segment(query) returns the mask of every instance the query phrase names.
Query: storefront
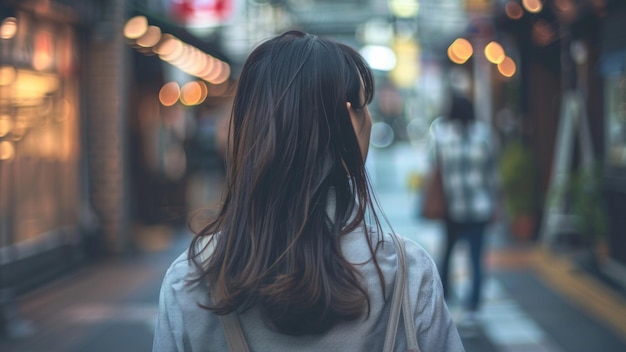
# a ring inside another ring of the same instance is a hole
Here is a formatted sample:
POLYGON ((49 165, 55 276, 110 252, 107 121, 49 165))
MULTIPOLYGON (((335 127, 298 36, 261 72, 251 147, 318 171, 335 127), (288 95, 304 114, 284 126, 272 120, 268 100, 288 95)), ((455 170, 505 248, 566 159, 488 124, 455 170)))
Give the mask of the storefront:
POLYGON ((605 133, 605 181, 607 205, 609 216, 609 248, 610 262, 607 267, 613 276, 626 283, 626 219, 624 215, 626 211, 626 35, 623 30, 626 19, 626 3, 620 2, 613 2, 602 25, 602 41, 601 63, 599 70, 603 77, 605 94, 604 107, 605 133))
POLYGON ((80 241, 78 231, 81 192, 80 159, 79 85, 77 71, 78 55, 76 35, 71 11, 64 7, 58 9, 50 3, 46 9, 26 6, 28 1, 13 6, 3 5, 0 9, 0 240, 0 287, 18 292, 28 288, 40 280, 68 266, 78 253, 76 249, 80 241))
POLYGON ((128 104, 129 142, 128 155, 132 161, 129 168, 130 180, 131 221, 135 232, 152 232, 155 226, 161 228, 165 225, 175 231, 186 226, 195 211, 215 202, 221 192, 220 186, 223 163, 220 146, 224 143, 227 126, 225 122, 236 83, 231 78, 232 62, 222 54, 218 41, 210 42, 202 40, 178 26, 149 13, 136 11, 127 21, 124 30, 126 41, 131 51, 130 82, 131 97, 128 104))

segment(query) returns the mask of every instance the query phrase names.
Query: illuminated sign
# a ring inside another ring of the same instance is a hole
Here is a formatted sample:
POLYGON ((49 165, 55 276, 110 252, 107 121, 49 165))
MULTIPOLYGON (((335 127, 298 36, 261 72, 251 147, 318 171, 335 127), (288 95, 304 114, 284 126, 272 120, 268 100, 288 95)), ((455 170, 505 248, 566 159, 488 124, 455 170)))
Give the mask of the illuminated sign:
POLYGON ((219 25, 229 18, 232 12, 232 0, 171 0, 169 4, 170 12, 175 19, 187 25, 219 25))

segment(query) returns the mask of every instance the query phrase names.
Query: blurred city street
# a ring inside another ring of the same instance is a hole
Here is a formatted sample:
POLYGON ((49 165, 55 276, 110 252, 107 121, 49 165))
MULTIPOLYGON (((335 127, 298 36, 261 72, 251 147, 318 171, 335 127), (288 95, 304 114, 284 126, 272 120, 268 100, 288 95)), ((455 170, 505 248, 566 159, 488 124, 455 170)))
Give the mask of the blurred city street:
MULTIPOLYGON (((565 259, 545 251, 535 244, 513 242, 500 225, 489 232, 488 281, 485 290, 485 302, 477 326, 458 326, 468 352, 510 351, 545 352, 585 352, 589 351, 620 352, 626 350, 626 296, 623 291, 611 288, 583 271, 575 268, 565 259)), ((154 248, 129 255, 103 259, 81 268, 22 297, 17 302, 23 319, 32 330, 32 335, 19 339, 0 340, 0 350, 8 352, 95 352, 102 351, 131 352, 151 350, 153 325, 156 314, 161 280, 170 262, 185 249, 191 237, 186 231, 166 231, 156 228, 136 241, 152 243, 141 248, 154 248)), ((390 223, 397 232, 422 244, 437 261, 441 244, 441 225, 417 218, 416 213, 417 195, 408 191, 406 183, 410 173, 423 167, 423 149, 406 144, 396 144, 389 148, 371 150, 368 165, 382 207, 390 223)), ((454 278, 456 297, 462 298, 466 289, 468 275, 464 248, 459 245, 454 262, 454 278)), ((453 301, 448 303, 454 316, 459 317, 459 302, 453 301)))
MULTIPOLYGON (((0 352, 150 352, 161 281, 171 261, 186 249, 195 230, 217 209, 224 178, 233 103, 247 57, 261 42, 291 30, 308 32, 315 41, 325 37, 355 49, 371 69, 373 96, 366 110, 372 121, 367 169, 384 216, 383 226, 421 244, 439 265, 446 256, 444 225, 419 214, 428 172, 427 145, 442 138, 447 144, 437 154, 445 179, 450 223, 479 231, 496 203, 496 221, 487 227, 482 307, 473 321, 462 308, 472 294, 471 253, 479 253, 480 240, 457 243, 452 256, 448 304, 468 352, 626 352, 626 11, 625 0, 0 0, 0 352), (468 102, 455 110, 455 101, 468 102)), ((273 80, 288 64, 267 72, 273 80)), ((351 93, 338 100, 341 112, 351 93)), ((328 66, 326 55, 314 63, 328 66)), ((304 56, 301 68, 315 55, 304 56)), ((367 137, 358 138, 363 148, 367 137)))

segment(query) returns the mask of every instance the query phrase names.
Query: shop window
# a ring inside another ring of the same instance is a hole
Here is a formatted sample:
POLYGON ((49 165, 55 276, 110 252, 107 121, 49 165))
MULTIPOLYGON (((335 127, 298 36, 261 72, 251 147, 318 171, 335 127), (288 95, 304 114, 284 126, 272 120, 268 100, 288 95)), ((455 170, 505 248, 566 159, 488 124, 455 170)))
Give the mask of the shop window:
POLYGON ((42 20, 24 12, 18 12, 15 19, 17 29, 14 34, 3 39, 0 46, 0 247, 28 241, 36 241, 41 235, 76 226, 78 222, 80 187, 78 160, 79 151, 78 86, 75 67, 76 53, 74 33, 71 26, 42 20))
MULTIPOLYGON (((1 154, 0 169, 2 182, 0 194, 0 212, 10 225, 3 229, 5 244, 15 243, 34 238, 43 233, 70 226, 76 222, 76 214, 79 186, 77 163, 78 137, 78 123, 75 111, 76 92, 69 81, 53 92, 42 95, 37 99, 33 96, 17 96, 18 90, 13 90, 15 99, 7 99, 0 103, 1 154)), ((13 85, 19 85, 20 80, 29 75, 18 75, 13 85)))
POLYGON ((605 80, 605 92, 606 122, 606 159, 608 165, 612 167, 622 168, 626 168, 626 74, 623 73, 609 75, 605 80))

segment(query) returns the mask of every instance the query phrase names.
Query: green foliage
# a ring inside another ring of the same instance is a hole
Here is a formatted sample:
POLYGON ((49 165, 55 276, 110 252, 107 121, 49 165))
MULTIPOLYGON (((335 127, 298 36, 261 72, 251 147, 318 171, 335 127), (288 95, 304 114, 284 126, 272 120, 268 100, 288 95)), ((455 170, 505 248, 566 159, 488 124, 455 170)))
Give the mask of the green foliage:
POLYGON ((608 231, 608 219, 606 212, 602 190, 602 178, 601 167, 596 167, 589 170, 580 170, 572 174, 566 187, 567 196, 572 214, 576 216, 576 226, 581 235, 586 236, 591 240, 595 241, 607 235, 608 231))
POLYGON ((530 215, 534 214, 537 208, 536 179, 536 170, 533 157, 529 149, 521 142, 515 141, 506 145, 501 155, 499 167, 505 205, 510 216, 514 217, 522 215, 530 215))
POLYGON ((609 230, 608 226, 609 220, 606 211, 606 207, 603 195, 602 174, 602 169, 599 165, 588 169, 581 168, 569 175, 564 185, 550 193, 548 198, 552 205, 563 204, 564 211, 571 215, 573 215, 575 219, 573 224, 577 234, 585 238, 592 243, 607 235, 609 230))

